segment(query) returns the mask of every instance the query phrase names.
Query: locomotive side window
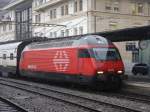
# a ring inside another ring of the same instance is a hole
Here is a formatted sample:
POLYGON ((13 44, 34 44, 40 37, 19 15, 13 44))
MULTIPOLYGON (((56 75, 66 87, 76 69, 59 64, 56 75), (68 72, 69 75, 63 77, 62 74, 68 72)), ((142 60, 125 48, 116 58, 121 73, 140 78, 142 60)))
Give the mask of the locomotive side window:
POLYGON ((10 60, 13 60, 14 58, 13 53, 10 53, 10 60))
POLYGON ((79 49, 79 57, 82 58, 90 58, 90 54, 88 50, 89 49, 79 49))
POLYGON ((3 54, 3 59, 6 60, 6 54, 3 54))

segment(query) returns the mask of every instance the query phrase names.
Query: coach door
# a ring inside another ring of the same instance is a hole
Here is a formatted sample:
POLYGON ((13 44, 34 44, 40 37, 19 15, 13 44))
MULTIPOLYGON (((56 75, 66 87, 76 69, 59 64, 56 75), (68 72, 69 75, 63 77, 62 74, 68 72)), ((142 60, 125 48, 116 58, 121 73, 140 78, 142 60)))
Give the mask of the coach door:
POLYGON ((2 53, 2 66, 6 67, 7 65, 7 53, 8 52, 4 51, 2 53))

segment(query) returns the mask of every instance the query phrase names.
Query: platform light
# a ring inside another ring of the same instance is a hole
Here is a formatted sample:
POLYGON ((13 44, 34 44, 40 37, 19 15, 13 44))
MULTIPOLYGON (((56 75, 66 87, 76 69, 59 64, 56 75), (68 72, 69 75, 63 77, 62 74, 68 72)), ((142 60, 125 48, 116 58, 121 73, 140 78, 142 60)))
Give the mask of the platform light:
POLYGON ((98 71, 97 74, 103 74, 105 72, 101 71, 98 71))
POLYGON ((119 74, 122 74, 124 72, 120 70, 116 72, 119 74))

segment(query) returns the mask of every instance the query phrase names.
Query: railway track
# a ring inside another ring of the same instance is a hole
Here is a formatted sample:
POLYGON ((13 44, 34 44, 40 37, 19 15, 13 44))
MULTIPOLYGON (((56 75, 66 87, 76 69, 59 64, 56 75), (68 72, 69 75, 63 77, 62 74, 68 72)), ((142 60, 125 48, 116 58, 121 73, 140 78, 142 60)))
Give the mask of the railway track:
POLYGON ((114 95, 118 98, 122 98, 127 99, 133 101, 138 101, 148 104, 150 104, 150 96, 148 96, 140 94, 133 93, 125 91, 120 91, 122 92, 113 94, 114 97, 114 95))
POLYGON ((0 112, 29 112, 29 110, 25 109, 17 104, 5 98, 0 96, 0 112))
POLYGON ((131 108, 123 105, 120 105, 108 102, 98 100, 94 99, 84 96, 82 96, 66 92, 62 91, 60 91, 53 89, 33 84, 23 82, 15 80, 2 78, 0 82, 0 84, 8 86, 19 89, 36 94, 38 94, 46 97, 55 99, 59 101, 67 103, 72 105, 77 106, 84 109, 95 112, 102 112, 107 109, 113 111, 122 111, 127 112, 125 111, 134 112, 140 112, 142 111, 135 108, 131 108))
POLYGON ((121 91, 117 93, 110 92, 112 93, 100 92, 99 94, 110 97, 113 97, 121 99, 126 99, 132 101, 139 102, 143 103, 150 104, 150 96, 143 95, 141 94, 133 93, 125 91, 121 91))

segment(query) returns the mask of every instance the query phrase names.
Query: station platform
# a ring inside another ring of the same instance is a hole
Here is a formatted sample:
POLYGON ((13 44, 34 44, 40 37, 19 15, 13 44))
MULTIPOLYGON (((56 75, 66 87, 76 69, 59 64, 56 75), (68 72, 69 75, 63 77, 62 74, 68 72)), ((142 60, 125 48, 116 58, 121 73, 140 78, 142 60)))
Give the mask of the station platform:
POLYGON ((142 76, 144 75, 135 75, 137 76, 130 74, 128 76, 128 81, 132 81, 141 82, 145 82, 150 83, 150 74, 146 75, 142 76))
POLYGON ((128 79, 124 81, 124 85, 123 90, 135 93, 137 93, 150 96, 150 75, 142 76, 138 75, 140 76, 128 75, 128 79))

